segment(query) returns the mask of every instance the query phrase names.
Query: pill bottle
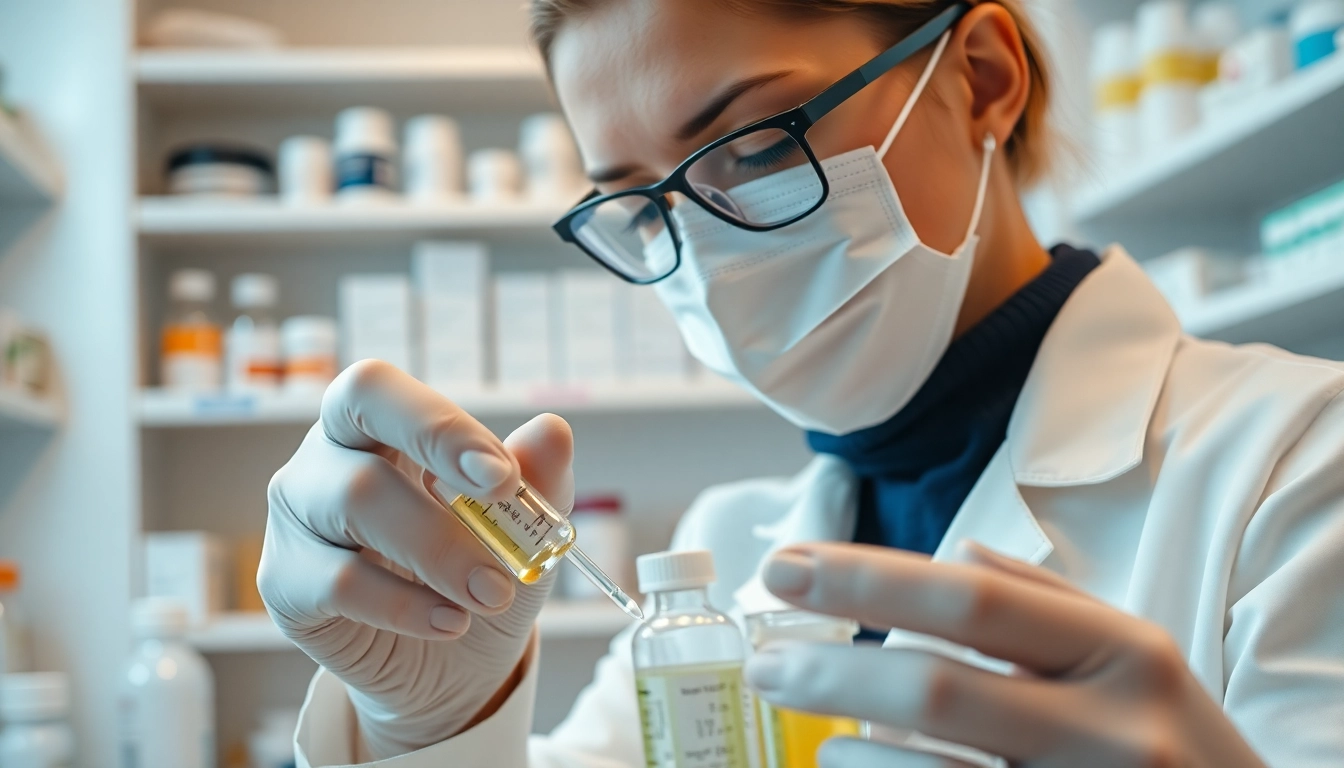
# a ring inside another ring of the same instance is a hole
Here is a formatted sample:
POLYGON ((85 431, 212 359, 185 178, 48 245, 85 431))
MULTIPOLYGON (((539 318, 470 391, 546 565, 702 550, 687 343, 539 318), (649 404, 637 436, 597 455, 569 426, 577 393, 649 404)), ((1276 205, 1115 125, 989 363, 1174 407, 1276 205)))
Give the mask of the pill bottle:
POLYGON ((653 610, 633 636, 632 651, 646 767, 653 768, 744 768, 757 765, 755 730, 742 674, 746 645, 737 624, 710 605, 706 588, 716 580, 712 556, 707 550, 647 554, 636 560, 640 589, 649 596, 653 610))
POLYGON ((215 276, 210 272, 198 269, 182 269, 171 275, 169 286, 169 310, 162 334, 160 363, 162 385, 170 389, 192 392, 209 392, 218 390, 221 383, 222 351, 222 332, 209 307, 215 296, 215 276))
POLYGON ((281 201, 286 205, 297 206, 307 206, 322 205, 330 202, 334 190, 332 149, 329 141, 320 136, 300 136, 287 137, 280 145, 278 161, 279 191, 281 201))
POLYGON ((1190 27, 1186 5, 1180 0, 1150 0, 1139 7, 1137 18, 1137 44, 1139 51, 1143 83, 1139 104, 1139 120, 1142 151, 1147 155, 1161 152, 1197 126, 1200 115, 1198 97, 1205 75, 1190 27))
POLYGON ((1241 13, 1236 4, 1222 0, 1207 0, 1194 7, 1192 22, 1196 52, 1199 57, 1200 79, 1203 84, 1213 83, 1219 76, 1219 63, 1222 53, 1239 40, 1242 36, 1243 29, 1241 13))
POLYGON ((203 143, 184 146, 170 154, 167 165, 168 192, 174 195, 217 197, 256 197, 266 194, 271 186, 273 172, 269 157, 261 150, 239 145, 203 143))
POLYGON ((520 125, 519 155, 525 172, 527 197, 540 202, 573 203, 585 190, 585 181, 578 149, 563 117, 556 113, 542 113, 526 117, 520 125))
POLYGON ((1302 69, 1330 57, 1336 52, 1338 35, 1344 27, 1344 0, 1303 0, 1294 9, 1290 17, 1289 25, 1294 47, 1297 68, 1302 69))
POLYGON ((474 151, 468 158, 468 183, 471 200, 478 203, 489 204, 514 202, 522 195, 523 173, 519 158, 514 152, 504 149, 491 148, 474 151))
POLYGON ((129 764, 141 768, 214 768, 216 759, 214 729, 214 684, 211 670, 205 659, 183 640, 189 623, 187 609, 181 601, 168 598, 142 598, 132 608, 132 629, 137 642, 126 667, 121 697, 123 749, 129 764))
MULTIPOLYGON (((629 528, 620 496, 612 494, 577 497, 568 519, 575 529, 576 540, 582 543, 584 552, 618 583, 628 583, 629 563, 629 528)), ((565 598, 575 600, 605 600, 606 595, 575 569, 566 569, 561 580, 562 593, 565 598)))
POLYGON ((1142 83, 1133 26, 1126 22, 1117 22, 1101 26, 1094 35, 1092 62, 1092 76, 1096 119, 1094 127, 1095 153, 1099 167, 1108 171, 1129 167, 1139 154, 1138 111, 1142 83))
POLYGON ((276 390, 281 385, 282 355, 279 330, 274 315, 275 306, 278 299, 278 285, 275 277, 267 274, 249 273, 236 276, 231 283, 231 299, 237 315, 229 329, 226 341, 228 391, 241 393, 276 390))
POLYGON ((335 157, 337 198, 343 203, 387 202, 395 200, 395 163, 397 148, 393 130, 393 119, 387 111, 370 107, 356 107, 343 110, 336 119, 335 157))
POLYGON ((10 560, 0 560, 0 675, 29 671, 29 648, 26 628, 19 610, 17 597, 21 581, 21 569, 17 562, 10 560))
POLYGON ((65 674, 44 672, 0 676, 0 766, 7 768, 68 768, 74 765, 75 740, 73 731, 68 721, 70 703, 69 680, 65 674))
POLYGON ((411 203, 430 205, 459 200, 463 195, 463 160, 458 124, 450 118, 440 115, 421 115, 407 120, 404 131, 403 174, 406 196, 411 203))
MULTIPOLYGON (((862 724, 855 720, 800 712, 776 707, 758 697, 756 714, 760 729, 764 768, 816 768, 818 751, 824 741, 832 737, 862 735, 862 724)), ((854 621, 815 614, 797 610, 788 609, 751 615, 746 618, 747 635, 752 647, 758 650, 771 643, 782 641, 851 645, 860 627, 854 621)))
POLYGON ((284 358, 284 390, 289 393, 304 394, 321 394, 337 373, 338 335, 336 319, 320 316, 297 316, 286 319, 280 327, 284 358))

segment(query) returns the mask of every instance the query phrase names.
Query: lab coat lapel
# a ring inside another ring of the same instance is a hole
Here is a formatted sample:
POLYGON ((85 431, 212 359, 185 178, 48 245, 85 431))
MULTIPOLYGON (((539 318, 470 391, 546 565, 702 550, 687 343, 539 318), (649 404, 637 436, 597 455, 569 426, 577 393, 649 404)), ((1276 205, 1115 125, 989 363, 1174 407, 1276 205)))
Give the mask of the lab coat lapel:
POLYGON ((1054 550, 1052 544, 1021 496, 1014 474, 1009 451, 1005 443, 996 453, 958 512, 934 555, 934 559, 942 561, 953 559, 954 548, 963 540, 971 540, 1002 554, 1037 566, 1054 550))

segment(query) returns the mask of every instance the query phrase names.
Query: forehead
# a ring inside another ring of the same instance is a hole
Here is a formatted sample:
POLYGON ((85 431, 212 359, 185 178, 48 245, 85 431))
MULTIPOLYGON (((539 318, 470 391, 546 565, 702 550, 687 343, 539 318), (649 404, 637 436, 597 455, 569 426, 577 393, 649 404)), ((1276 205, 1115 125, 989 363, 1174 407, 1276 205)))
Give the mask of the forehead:
POLYGON ((593 9, 566 21, 553 43, 551 64, 557 95, 570 120, 588 166, 602 165, 617 155, 628 162, 626 147, 638 147, 641 152, 675 151, 674 131, 723 86, 768 69, 781 68, 800 55, 789 47, 797 32, 778 18, 732 10, 716 0, 599 0, 593 9))

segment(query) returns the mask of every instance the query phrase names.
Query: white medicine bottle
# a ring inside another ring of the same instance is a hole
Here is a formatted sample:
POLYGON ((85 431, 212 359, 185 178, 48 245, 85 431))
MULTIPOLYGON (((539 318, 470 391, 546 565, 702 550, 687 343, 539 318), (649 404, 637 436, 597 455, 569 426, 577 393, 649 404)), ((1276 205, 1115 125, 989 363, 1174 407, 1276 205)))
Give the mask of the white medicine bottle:
POLYGON ((646 764, 649 768, 748 768, 757 764, 755 732, 741 672, 747 651, 742 633, 732 620, 709 604, 706 588, 716 580, 712 556, 708 550, 647 554, 636 560, 640 590, 650 596, 654 610, 634 634, 632 650, 646 764))
POLYGON ((183 640, 189 622, 186 607, 178 599, 146 598, 135 602, 131 623, 139 645, 132 652, 126 669, 121 706, 125 768, 215 768, 214 710, 214 690, 212 673, 205 659, 183 640))
POLYGON ((280 332, 275 316, 275 309, 278 299, 278 283, 273 275, 250 273, 236 276, 231 283, 231 297, 233 306, 239 313, 229 328, 226 340, 227 374, 227 387, 230 392, 274 391, 280 386, 283 367, 280 332))
POLYGON ((215 277, 213 273, 198 269, 182 269, 172 274, 169 284, 169 311, 162 330, 160 359, 162 384, 167 388, 192 392, 211 392, 219 389, 221 382, 222 352, 222 331, 209 309, 215 297, 215 277))

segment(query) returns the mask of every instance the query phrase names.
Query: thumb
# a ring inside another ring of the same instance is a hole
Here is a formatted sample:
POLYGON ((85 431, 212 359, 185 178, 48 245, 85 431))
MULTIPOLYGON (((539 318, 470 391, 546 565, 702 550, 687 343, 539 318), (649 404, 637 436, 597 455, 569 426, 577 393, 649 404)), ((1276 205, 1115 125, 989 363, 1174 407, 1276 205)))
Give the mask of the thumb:
POLYGON ((542 414, 522 425, 504 440, 504 445, 517 459, 524 479, 558 510, 566 515, 572 510, 574 498, 574 482, 572 469, 573 453, 573 435, 569 424, 562 418, 553 414, 542 414))

